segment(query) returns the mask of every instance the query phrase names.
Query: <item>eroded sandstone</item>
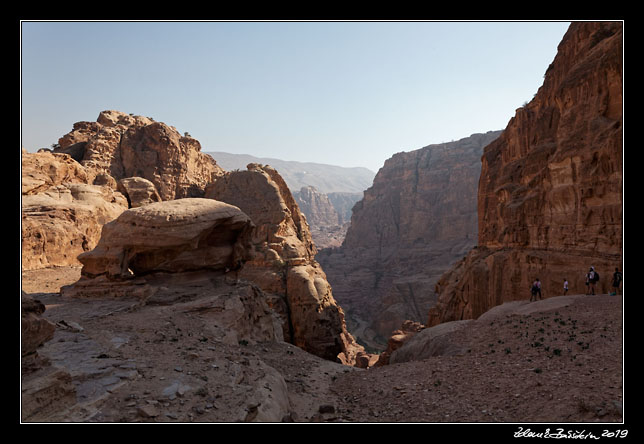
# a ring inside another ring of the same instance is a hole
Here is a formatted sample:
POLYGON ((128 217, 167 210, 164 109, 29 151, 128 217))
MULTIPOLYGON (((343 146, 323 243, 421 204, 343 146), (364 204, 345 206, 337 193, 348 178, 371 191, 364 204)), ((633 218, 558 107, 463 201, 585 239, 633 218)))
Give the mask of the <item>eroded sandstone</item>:
POLYGON ((283 319, 284 336, 290 342, 318 356, 347 363, 355 363, 355 354, 361 349, 346 328, 343 310, 336 302, 324 272, 315 259, 317 249, 312 239, 308 224, 283 179, 272 167, 249 163, 247 171, 233 171, 220 178, 207 188, 206 196, 237 206, 250 217, 255 225, 251 234, 252 244, 252 256, 238 272, 239 277, 253 282, 269 295, 269 303, 283 319))
POLYGON ((482 157, 482 166, 478 192, 478 248, 472 251, 437 283, 438 303, 429 313, 429 325, 452 320, 475 318, 493 306, 508 301, 528 298, 530 285, 535 278, 541 279, 543 293, 546 297, 563 294, 563 279, 569 280, 571 292, 585 293, 585 273, 593 266, 601 275, 597 292, 609 293, 614 269, 622 267, 622 168, 622 24, 618 22, 583 22, 572 24, 559 45, 556 57, 546 72, 543 84, 531 102, 518 109, 501 136, 487 147, 482 157))

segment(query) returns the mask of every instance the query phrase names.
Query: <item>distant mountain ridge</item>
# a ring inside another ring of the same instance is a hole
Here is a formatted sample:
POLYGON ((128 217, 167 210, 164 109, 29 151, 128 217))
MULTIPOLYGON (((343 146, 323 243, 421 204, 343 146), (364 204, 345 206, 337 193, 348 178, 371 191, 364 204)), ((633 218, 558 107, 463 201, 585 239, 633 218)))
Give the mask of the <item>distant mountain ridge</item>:
POLYGON ((314 186, 318 191, 326 194, 336 192, 362 192, 371 186, 375 175, 373 171, 363 167, 344 167, 333 165, 309 162, 289 161, 271 158, 261 158, 246 154, 235 154, 217 151, 203 151, 215 159, 218 165, 228 171, 237 169, 244 170, 249 163, 268 164, 277 170, 284 179, 291 190, 295 191, 307 186, 314 186))

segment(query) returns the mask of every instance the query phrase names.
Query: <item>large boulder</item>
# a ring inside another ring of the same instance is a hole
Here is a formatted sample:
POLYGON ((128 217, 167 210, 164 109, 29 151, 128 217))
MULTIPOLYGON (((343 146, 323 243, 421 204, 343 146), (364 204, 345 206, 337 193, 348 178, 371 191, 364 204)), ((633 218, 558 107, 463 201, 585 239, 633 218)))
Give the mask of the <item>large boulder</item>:
POLYGON ((153 272, 177 272, 206 269, 219 270, 238 267, 243 259, 246 249, 245 243, 252 227, 250 219, 236 207, 210 199, 196 198, 187 198, 178 200, 158 202, 125 211, 118 218, 104 226, 101 238, 95 249, 81 255, 79 259, 83 265, 82 274, 88 277, 104 275, 114 278, 121 278, 153 272))
POLYGON ((117 189, 126 196, 130 208, 134 208, 162 200, 152 182, 146 179, 139 177, 131 177, 129 178, 124 178, 118 181, 117 189))

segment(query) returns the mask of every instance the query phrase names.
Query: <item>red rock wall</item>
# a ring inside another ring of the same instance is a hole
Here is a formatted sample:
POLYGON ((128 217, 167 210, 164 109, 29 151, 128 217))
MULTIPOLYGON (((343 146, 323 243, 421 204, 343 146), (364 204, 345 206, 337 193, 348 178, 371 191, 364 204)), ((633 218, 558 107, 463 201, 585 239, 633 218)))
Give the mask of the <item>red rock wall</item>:
POLYGON ((546 296, 561 295, 564 277, 571 282, 571 293, 585 293, 584 276, 590 266, 595 266, 602 277, 598 291, 609 292, 614 267, 621 267, 622 243, 622 24, 618 22, 585 22, 572 24, 559 45, 556 57, 545 73, 544 82, 531 102, 517 110, 501 137, 486 147, 483 155, 478 195, 478 225, 479 247, 438 282, 439 302, 430 312, 429 324, 475 317, 495 305, 506 301, 529 298, 528 288, 534 278, 540 277, 546 296))

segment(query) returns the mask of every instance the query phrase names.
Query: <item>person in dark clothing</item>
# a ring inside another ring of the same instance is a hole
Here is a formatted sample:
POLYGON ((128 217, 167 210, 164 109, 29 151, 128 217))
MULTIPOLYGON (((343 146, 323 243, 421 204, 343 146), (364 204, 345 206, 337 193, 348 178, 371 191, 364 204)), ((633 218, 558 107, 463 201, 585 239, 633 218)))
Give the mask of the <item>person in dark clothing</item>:
POLYGON ((535 302, 536 300, 537 294, 539 297, 539 299, 544 299, 542 298, 541 289, 541 284, 538 278, 536 278, 532 285, 531 290, 531 295, 530 302, 532 302, 534 298, 535 302))
POLYGON ((613 276, 613 281, 612 285, 613 287, 613 291, 610 295, 617 295, 619 288, 620 285, 623 277, 621 271, 620 273, 618 269, 616 266, 613 276))
POLYGON ((596 272, 595 271, 594 267, 591 266, 586 276, 586 284, 588 287, 586 295, 595 295, 595 285, 597 281, 598 276, 596 272))

